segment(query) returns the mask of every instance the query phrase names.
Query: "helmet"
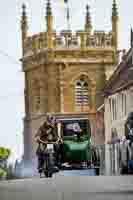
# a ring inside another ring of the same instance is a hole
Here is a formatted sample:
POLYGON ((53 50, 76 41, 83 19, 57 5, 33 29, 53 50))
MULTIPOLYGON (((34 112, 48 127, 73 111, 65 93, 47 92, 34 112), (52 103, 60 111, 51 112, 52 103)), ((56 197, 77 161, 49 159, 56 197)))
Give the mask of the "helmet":
POLYGON ((47 114, 46 116, 46 119, 49 123, 50 121, 50 123, 55 121, 55 117, 51 114, 47 114))
POLYGON ((78 123, 75 123, 73 129, 74 127, 74 131, 79 132, 81 131, 81 129, 78 123))

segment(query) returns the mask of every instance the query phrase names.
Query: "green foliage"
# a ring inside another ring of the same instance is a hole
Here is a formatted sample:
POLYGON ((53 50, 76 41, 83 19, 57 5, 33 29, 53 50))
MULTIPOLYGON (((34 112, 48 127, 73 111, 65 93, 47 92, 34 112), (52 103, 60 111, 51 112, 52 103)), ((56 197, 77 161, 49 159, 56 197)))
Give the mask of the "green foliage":
POLYGON ((13 167, 14 166, 10 164, 6 170, 7 172, 7 179, 16 179, 17 178, 14 173, 13 167))
POLYGON ((0 168, 0 178, 6 178, 7 174, 7 173, 4 169, 0 168))
POLYGON ((8 159, 11 154, 11 153, 10 149, 4 147, 0 147, 0 162, 1 160, 0 167, 0 178, 7 178, 8 174, 8 170, 6 168, 6 164, 3 164, 7 162, 4 162, 8 159))
POLYGON ((4 147, 0 147, 0 159, 6 159, 10 156, 11 152, 10 149, 4 147))

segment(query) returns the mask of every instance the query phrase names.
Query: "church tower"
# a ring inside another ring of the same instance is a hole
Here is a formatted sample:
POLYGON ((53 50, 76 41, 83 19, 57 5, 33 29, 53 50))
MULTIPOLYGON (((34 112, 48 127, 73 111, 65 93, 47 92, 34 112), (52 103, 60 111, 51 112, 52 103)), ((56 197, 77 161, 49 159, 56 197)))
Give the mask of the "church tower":
POLYGON ((115 0, 113 0, 112 17, 112 31, 106 32, 93 29, 92 25, 89 5, 86 6, 86 10, 85 21, 83 22, 84 26, 82 30, 77 30, 73 32, 70 30, 61 30, 59 33, 54 30, 54 18, 52 12, 52 5, 50 0, 47 0, 46 7, 46 14, 45 18, 46 22, 46 30, 33 35, 28 35, 28 26, 26 14, 26 8, 23 4, 23 9, 21 22, 22 42, 22 48, 23 52, 22 59, 22 64, 25 77, 25 107, 24 130, 24 160, 31 160, 35 158, 36 145, 34 141, 34 136, 36 132, 45 119, 46 113, 53 113, 59 119, 87 118, 90 122, 92 139, 97 143, 100 143, 102 136, 95 134, 95 120, 97 108, 103 104, 103 97, 101 96, 101 92, 105 84, 109 77, 113 72, 116 61, 115 56, 117 52, 118 44, 118 15, 115 0))

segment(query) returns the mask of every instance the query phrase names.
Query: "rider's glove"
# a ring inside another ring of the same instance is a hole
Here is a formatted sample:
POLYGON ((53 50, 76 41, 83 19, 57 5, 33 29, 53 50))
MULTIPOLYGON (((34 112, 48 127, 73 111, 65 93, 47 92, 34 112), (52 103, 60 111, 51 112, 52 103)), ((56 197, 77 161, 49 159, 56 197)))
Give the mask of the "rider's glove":
POLYGON ((60 138, 57 140, 61 143, 63 143, 62 139, 60 138))
POLYGON ((39 137, 36 137, 34 138, 36 142, 39 142, 39 137))

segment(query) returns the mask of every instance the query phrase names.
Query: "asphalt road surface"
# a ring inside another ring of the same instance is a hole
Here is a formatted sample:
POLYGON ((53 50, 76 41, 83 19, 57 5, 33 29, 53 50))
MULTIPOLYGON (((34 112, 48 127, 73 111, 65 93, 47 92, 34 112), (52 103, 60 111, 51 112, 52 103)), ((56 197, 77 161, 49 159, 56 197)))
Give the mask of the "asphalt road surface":
POLYGON ((30 179, 25 179, 9 181, 0 181, 0 200, 105 200, 133 200, 133 176, 123 176, 119 177, 115 176, 110 177, 98 176, 68 176, 63 176, 63 174, 57 174, 52 178, 47 179, 45 178, 39 179, 38 177, 30 179))

